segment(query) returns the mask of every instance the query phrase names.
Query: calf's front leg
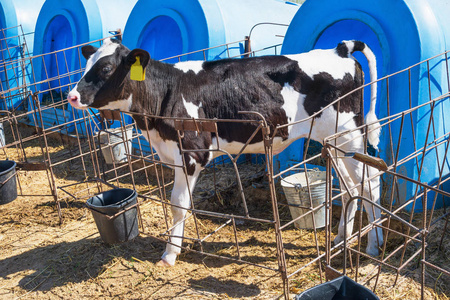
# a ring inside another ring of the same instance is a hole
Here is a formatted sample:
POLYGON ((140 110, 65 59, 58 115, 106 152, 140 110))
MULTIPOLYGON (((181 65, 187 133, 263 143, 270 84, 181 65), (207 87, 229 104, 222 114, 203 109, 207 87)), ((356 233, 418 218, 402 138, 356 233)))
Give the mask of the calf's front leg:
MULTIPOLYGON (((163 253, 161 261, 156 264, 162 266, 172 266, 175 264, 177 256, 181 251, 181 247, 184 234, 185 216, 188 208, 190 208, 191 200, 191 194, 194 188, 200 172, 202 168, 198 165, 196 165, 193 175, 185 175, 183 168, 177 167, 175 170, 174 185, 171 196, 170 203, 176 205, 171 207, 173 218, 173 226, 169 240, 169 243, 167 243, 165 252, 163 253)), ((182 165, 181 158, 175 160, 175 164, 182 165)))

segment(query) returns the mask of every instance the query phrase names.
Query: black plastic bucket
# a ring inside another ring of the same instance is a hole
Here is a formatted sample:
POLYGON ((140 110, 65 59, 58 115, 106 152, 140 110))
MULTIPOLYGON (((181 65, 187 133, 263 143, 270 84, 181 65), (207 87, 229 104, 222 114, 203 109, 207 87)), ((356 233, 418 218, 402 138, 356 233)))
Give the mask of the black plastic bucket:
POLYGON ((9 160, 0 161, 0 204, 5 204, 11 202, 17 198, 17 193, 16 170, 16 162, 9 160))
POLYGON ((92 213, 101 237, 104 242, 108 244, 113 244, 125 242, 134 238, 139 234, 137 211, 137 206, 131 207, 137 203, 137 192, 131 189, 118 188, 97 195, 88 199, 86 204, 92 213))
POLYGON ((379 298, 370 290, 354 281, 347 276, 343 276, 324 283, 311 288, 296 296, 294 300, 345 300, 379 300, 379 298))

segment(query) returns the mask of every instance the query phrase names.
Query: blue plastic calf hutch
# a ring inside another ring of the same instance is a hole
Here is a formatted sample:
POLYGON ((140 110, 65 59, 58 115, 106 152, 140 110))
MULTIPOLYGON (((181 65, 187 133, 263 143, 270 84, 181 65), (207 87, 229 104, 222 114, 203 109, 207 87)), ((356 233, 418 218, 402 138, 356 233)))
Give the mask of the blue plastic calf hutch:
POLYGON ((23 43, 23 40, 19 40, 18 36, 23 34, 27 44, 28 50, 30 54, 33 52, 33 35, 37 18, 44 1, 45 0, 0 0, 0 26, 2 30, 7 29, 6 31, 7 37, 1 36, 1 39, 7 38, 14 45, 19 46, 19 41, 23 43))
POLYGON ((37 17, 44 0, 23 0, 19 1, 7 0, 0 0, 0 78, 1 82, 0 91, 4 100, 5 98, 6 106, 3 100, 0 103, 0 109, 11 109, 20 105, 25 96, 22 87, 30 82, 31 78, 31 67, 28 60, 20 63, 18 60, 31 55, 33 51, 33 34, 37 17))
MULTIPOLYGON (((130 48, 142 48, 147 50, 153 59, 162 59, 182 54, 243 40, 249 34, 252 27, 257 24, 263 22, 280 23, 288 25, 298 9, 299 5, 277 0, 249 0, 245 1, 237 0, 157 0, 151 1, 139 0, 130 15, 124 30, 123 43, 130 48)), ((288 26, 270 25, 265 24, 255 28, 252 34, 252 48, 256 50, 282 43, 282 39, 288 26)), ((182 60, 208 60, 229 57, 225 46, 207 51, 206 57, 200 52, 183 57, 182 60)), ((242 54, 244 50, 244 43, 233 44, 229 50, 230 56, 234 56, 242 54)), ((274 49, 259 52, 258 54, 274 54, 274 49)), ((169 62, 177 62, 179 59, 174 59, 169 62)))
MULTIPOLYGON (((48 53, 90 41, 101 39, 110 35, 109 31, 113 31, 124 27, 126 21, 129 13, 134 5, 135 1, 124 1, 126 2, 99 0, 69 0, 65 1, 51 0, 47 0, 44 4, 39 14, 36 24, 34 43, 34 55, 48 53)), ((71 52, 66 52, 67 60, 70 64, 67 69, 62 57, 53 58, 53 60, 46 62, 49 78, 57 77, 64 74, 69 70, 76 70, 80 68, 78 60, 73 52, 74 58, 70 57, 71 52), (58 63, 58 69, 55 67, 58 63)), ((37 63, 36 72, 38 77, 44 77, 42 68, 42 64, 37 63)), ((50 87, 56 87, 69 82, 68 77, 62 84, 56 80, 50 82, 50 87)), ((82 66, 85 62, 86 61, 82 61, 82 66)), ((80 78, 72 78, 76 80, 80 78)))
MULTIPOLYGON (((335 1, 331 0, 313 1, 309 0, 302 5, 288 28, 282 48, 282 54, 305 52, 315 48, 333 48, 342 40, 358 39, 369 45, 377 57, 378 78, 392 73, 444 52, 450 48, 450 7, 447 1, 433 0, 383 0, 371 1, 349 0, 335 1)), ((421 66, 420 71, 411 72, 412 107, 416 106, 449 92, 448 90, 446 63, 442 58, 430 61, 431 88, 428 90, 428 78, 426 65, 421 66)), ((403 111, 409 108, 408 80, 404 78, 392 78, 390 92, 390 100, 391 114, 403 111)), ((418 141, 424 141, 430 114, 429 107, 424 107, 417 112, 414 122, 415 137, 412 132, 403 132, 403 145, 412 145, 413 137, 418 141)), ((436 153, 431 153, 425 157, 425 169, 421 171, 420 181, 433 184, 439 176, 436 153)), ((450 110, 447 106, 435 111, 434 116, 436 123, 436 136, 441 136, 448 132, 449 120, 442 117, 450 110)), ((386 116, 386 84, 378 84, 377 113, 379 117, 386 116)), ((400 204, 414 195, 415 187, 411 182, 403 181, 399 184, 402 192, 398 200, 400 204)), ((412 179, 419 179, 417 165, 412 161, 402 167, 401 172, 412 179)), ((298 144, 294 144, 286 153, 287 160, 301 161, 302 153, 298 152, 298 144)), ((388 133, 383 132, 379 155, 388 162, 389 158, 383 150, 388 144, 388 133)), ((354 55, 363 66, 364 72, 368 74, 367 62, 359 52, 354 55)), ((400 150, 400 157, 404 157, 411 153, 410 147, 403 146, 400 150)), ((449 173, 448 161, 443 172, 447 177, 449 173)), ((393 136, 398 136, 399 128, 393 128, 393 136)), ((445 145, 438 149, 442 158, 445 145)), ((419 212, 422 208, 420 201, 415 206, 419 212)), ((370 99, 367 93, 371 93, 368 88, 365 93, 365 99, 370 99)), ((368 111, 368 100, 364 111, 368 111)), ((438 205, 443 206, 443 200, 438 205)))
MULTIPOLYGON (((124 27, 129 14, 136 1, 78 0, 68 0, 64 1, 52 0, 46 0, 40 12, 36 24, 34 43, 34 55, 49 53, 87 42, 101 39, 111 35, 110 32, 124 27)), ((63 92, 68 91, 81 78, 81 74, 63 76, 70 71, 75 71, 85 66, 86 60, 77 53, 77 48, 69 51, 59 52, 55 55, 45 55, 45 69, 41 58, 33 61, 37 82, 50 78, 59 78, 42 84, 36 89, 47 90, 63 86, 63 92)), ((70 120, 82 118, 82 113, 76 110, 72 112, 69 107, 70 120)), ((79 126, 78 130, 86 134, 85 126, 79 126)), ((74 125, 68 129, 74 132, 74 125)), ((60 122, 57 120, 50 120, 50 122, 60 122)), ((50 113, 48 117, 55 115, 50 113)))
MULTIPOLYGON (((129 49, 140 48, 147 50, 153 59, 163 59, 212 47, 232 43, 228 49, 224 46, 208 50, 204 54, 202 51, 183 56, 179 60, 213 60, 223 58, 239 56, 244 53, 245 46, 244 42, 234 43, 238 41, 242 41, 251 33, 251 46, 253 50, 268 49, 254 53, 257 55, 280 54, 280 46, 288 26, 265 24, 272 23, 288 25, 300 6, 286 1, 270 0, 250 0, 246 1, 236 0, 155 0, 151 1, 139 0, 130 14, 123 33, 123 42, 129 49), (271 47, 279 44, 277 48, 271 47)), ((165 61, 171 63, 179 62, 178 57, 165 61)), ((142 147, 148 148, 148 142, 142 140, 142 147)))

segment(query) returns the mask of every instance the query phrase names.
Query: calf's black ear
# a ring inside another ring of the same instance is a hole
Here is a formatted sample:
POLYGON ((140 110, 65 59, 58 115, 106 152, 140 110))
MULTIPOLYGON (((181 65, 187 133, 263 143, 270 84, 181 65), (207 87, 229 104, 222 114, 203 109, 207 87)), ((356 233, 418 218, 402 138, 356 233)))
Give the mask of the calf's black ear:
POLYGON ((150 59, 150 55, 146 50, 140 49, 134 49, 128 55, 127 54, 126 61, 130 67, 136 62, 136 58, 138 55, 140 59, 140 63, 144 69, 147 65, 150 59))
POLYGON ((81 48, 82 54, 86 59, 89 59, 90 56, 95 53, 98 49, 98 48, 91 45, 86 45, 81 48))

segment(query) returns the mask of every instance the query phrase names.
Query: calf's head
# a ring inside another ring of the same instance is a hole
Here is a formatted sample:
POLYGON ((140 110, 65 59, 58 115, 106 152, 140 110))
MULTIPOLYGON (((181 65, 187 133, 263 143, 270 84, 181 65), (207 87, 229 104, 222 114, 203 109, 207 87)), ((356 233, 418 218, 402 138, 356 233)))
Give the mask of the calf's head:
POLYGON ((87 60, 85 71, 82 77, 73 89, 68 93, 68 101, 74 108, 81 109, 86 109, 90 107, 98 109, 119 109, 123 111, 127 111, 131 104, 131 99, 132 89, 130 83, 130 79, 128 75, 131 67, 136 61, 136 57, 140 58, 141 65, 145 68, 149 61, 150 57, 147 51, 140 49, 135 49, 131 51, 117 40, 107 39, 99 49, 90 45, 82 47, 82 54, 87 60))

